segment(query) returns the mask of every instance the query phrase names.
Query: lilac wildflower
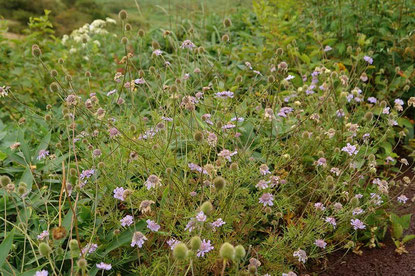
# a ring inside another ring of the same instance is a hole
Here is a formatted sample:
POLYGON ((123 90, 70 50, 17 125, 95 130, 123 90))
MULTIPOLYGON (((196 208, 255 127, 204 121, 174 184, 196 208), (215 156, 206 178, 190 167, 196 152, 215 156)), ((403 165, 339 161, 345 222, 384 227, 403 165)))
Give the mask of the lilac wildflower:
POLYGON ((211 245, 211 241, 209 240, 205 241, 207 240, 203 239, 200 247, 197 251, 197 257, 204 257, 205 254, 214 249, 215 248, 211 245))
POLYGON ((358 219, 351 219, 351 225, 353 226, 354 230, 361 229, 365 229, 366 227, 363 222, 358 219))
POLYGON ((279 112, 278 115, 278 116, 283 117, 287 117, 287 115, 291 113, 293 110, 293 108, 289 107, 282 107, 279 112))
POLYGON ((325 208, 323 203, 319 202, 318 202, 314 204, 315 209, 318 210, 323 211, 327 208, 325 208))
POLYGON ((226 149, 224 149, 217 155, 224 158, 230 162, 232 162, 231 157, 235 155, 236 153, 237 155, 237 151, 232 152, 226 149))
POLYGON ((123 187, 116 187, 118 188, 114 189, 113 194, 114 192, 114 196, 113 197, 122 201, 126 200, 125 199, 124 196, 124 191, 125 191, 123 187))
POLYGON ((273 202, 274 198, 272 194, 268 193, 264 193, 259 199, 259 202, 263 204, 264 207, 269 206, 273 206, 273 202))
POLYGON ((325 248, 327 244, 324 240, 320 239, 316 239, 314 244, 318 247, 322 248, 323 249, 325 248))
POLYGON ((374 97, 370 97, 366 100, 370 103, 375 104, 377 103, 377 99, 374 97))
POLYGON ((182 49, 192 49, 196 47, 196 46, 193 42, 189 40, 184 40, 186 41, 183 41, 180 47, 182 49))
POLYGON ((373 59, 372 58, 368 56, 364 56, 363 58, 368 64, 372 64, 373 63, 373 59))
POLYGON ((132 238, 131 247, 134 247, 136 245, 140 248, 141 248, 147 238, 140 232, 138 231, 134 233, 132 238))
POLYGON ((109 96, 117 92, 117 91, 118 90, 114 89, 108 92, 107 93, 106 95, 109 96))
POLYGON ((326 222, 332 225, 334 229, 335 227, 336 229, 336 219, 333 217, 326 217, 325 219, 325 223, 326 222))
POLYGON ((145 184, 147 188, 147 190, 150 190, 152 188, 156 188, 157 186, 161 186, 161 182, 160 178, 155 175, 150 175, 146 181, 145 184))
POLYGON ((268 183, 269 185, 270 181, 261 180, 256 184, 256 188, 260 189, 264 189, 268 188, 268 183))
POLYGON ((215 228, 221 227, 223 225, 227 223, 225 222, 220 218, 215 221, 211 223, 211 226, 215 228))
POLYGON ((349 154, 349 156, 356 155, 358 151, 357 149, 357 145, 350 145, 350 143, 347 143, 347 146, 346 146, 341 149, 344 153, 345 152, 349 154))
POLYGON ((112 265, 111 264, 107 264, 103 262, 102 262, 98 264, 96 264, 96 267, 99 269, 107 270, 111 270, 112 269, 112 265))
POLYGON ((139 79, 135 79, 134 82, 136 84, 145 84, 145 82, 144 78, 137 78, 139 79))
POLYGON ((202 211, 198 213, 195 218, 198 220, 196 221, 202 222, 206 221, 207 217, 204 213, 203 211, 202 211))
POLYGON ((175 246, 180 242, 174 238, 170 238, 167 242, 167 243, 170 247, 171 250, 173 250, 175 246))
POLYGON ((46 230, 45 229, 42 233, 37 236, 38 241, 39 240, 43 240, 49 236, 49 232, 46 230))
POLYGON ((88 243, 82 250, 82 254, 84 255, 89 254, 93 254, 91 253, 95 252, 98 247, 98 245, 93 243, 93 244, 88 243))
POLYGON ((35 276, 48 276, 48 271, 46 270, 42 270, 40 271, 36 271, 35 276))
POLYGON ((300 249, 296 251, 293 254, 294 257, 298 257, 298 261, 301 262, 305 263, 308 257, 307 256, 306 252, 304 250, 300 249))
POLYGON ((45 150, 40 150, 38 154, 37 160, 45 159, 49 154, 49 151, 45 150))
POLYGON ((404 204, 407 202, 408 198, 404 195, 399 195, 401 196, 397 197, 398 202, 404 204))
POLYGON ((149 220, 146 220, 147 224, 147 228, 154 232, 156 232, 160 229, 160 225, 159 225, 155 222, 151 220, 147 219, 149 220))
POLYGON ((133 222, 133 217, 130 215, 126 215, 125 217, 120 220, 122 226, 124 227, 132 225, 134 221, 133 222))
POLYGON ((187 224, 185 228, 185 230, 189 230, 189 232, 193 232, 192 231, 194 228, 196 223, 194 219, 192 218, 187 224))
POLYGON ((234 93, 230 91, 221 91, 223 92, 218 92, 214 95, 216 95, 216 98, 220 98, 224 99, 228 98, 232 98, 234 97, 234 93))

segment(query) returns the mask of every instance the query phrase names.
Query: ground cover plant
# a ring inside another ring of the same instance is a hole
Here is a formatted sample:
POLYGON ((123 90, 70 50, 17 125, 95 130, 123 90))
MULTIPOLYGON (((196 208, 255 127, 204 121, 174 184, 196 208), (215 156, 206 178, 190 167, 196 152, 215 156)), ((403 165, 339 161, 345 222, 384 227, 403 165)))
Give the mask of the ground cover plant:
POLYGON ((403 193, 390 198, 389 193, 394 188, 407 186, 413 179, 405 175, 413 166, 411 159, 397 151, 397 145, 409 142, 413 137, 413 126, 406 115, 415 105, 410 78, 397 72, 393 82, 375 63, 376 52, 351 45, 347 52, 348 63, 341 67, 329 44, 320 44, 311 58, 300 50, 294 41, 283 45, 271 45, 256 17, 245 10, 226 18, 215 15, 196 21, 184 21, 172 30, 155 28, 147 31, 130 24, 127 11, 120 11, 118 19, 95 20, 61 39, 45 38, 51 31, 46 17, 40 19, 20 50, 5 43, 0 45, 8 50, 2 60, 21 51, 24 66, 10 65, 11 72, 2 71, 0 136, 1 188, 0 210, 1 218, 0 270, 5 275, 294 275, 304 272, 308 264, 318 262, 339 248, 348 248, 356 252, 363 246, 378 247, 388 230, 393 234, 398 253, 405 254, 405 244, 415 237, 404 233, 411 215, 399 216, 386 212, 388 204, 408 204, 411 200, 403 193), (374 77, 383 90, 379 98, 374 93, 374 77), (405 94, 404 98, 384 98, 398 90, 405 94), (10 74, 22 74, 24 69, 27 79, 10 78, 10 74))

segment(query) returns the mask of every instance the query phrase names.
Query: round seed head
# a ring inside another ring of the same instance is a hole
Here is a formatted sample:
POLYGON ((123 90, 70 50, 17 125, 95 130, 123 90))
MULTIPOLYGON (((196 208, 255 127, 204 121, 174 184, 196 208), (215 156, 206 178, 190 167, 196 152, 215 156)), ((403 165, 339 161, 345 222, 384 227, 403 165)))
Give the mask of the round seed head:
POLYGON ((219 253, 220 253, 220 257, 224 259, 230 260, 234 259, 235 255, 235 248, 230 243, 226 242, 221 246, 219 253))
POLYGON ((190 243, 190 248, 195 251, 197 251, 201 246, 201 242, 202 244, 201 238, 199 236, 195 236, 191 238, 190 243))
POLYGON ((174 247, 173 252, 173 256, 178 260, 185 260, 188 254, 188 249, 186 245, 184 243, 180 242, 174 247))
POLYGON ((243 246, 241 245, 239 245, 235 247, 235 259, 240 260, 245 257, 246 253, 246 252, 243 246))
POLYGON ((44 242, 41 242, 39 245, 39 251, 40 255, 45 257, 49 256, 52 252, 52 250, 48 244, 44 242))

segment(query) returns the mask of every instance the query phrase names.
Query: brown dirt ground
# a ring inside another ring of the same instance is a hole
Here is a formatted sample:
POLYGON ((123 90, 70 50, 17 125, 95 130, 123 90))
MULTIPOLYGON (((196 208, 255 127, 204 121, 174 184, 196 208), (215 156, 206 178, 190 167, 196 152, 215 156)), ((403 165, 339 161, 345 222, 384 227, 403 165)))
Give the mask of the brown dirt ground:
MULTIPOLYGON (((396 248, 388 232, 387 238, 384 241, 385 247, 372 249, 366 248, 360 248, 363 252, 362 256, 343 250, 334 253, 328 256, 327 268, 316 269, 311 275, 332 276, 385 276, 415 276, 415 239, 405 244, 405 248, 410 253, 401 255, 395 252, 396 248)), ((405 233, 415 234, 415 203, 410 201, 415 195, 415 183, 404 188, 404 193, 409 199, 405 205, 396 204, 392 207, 392 211, 400 215, 411 213, 413 215, 411 219, 411 226, 405 233)), ((396 203, 396 195, 394 199, 396 203)))

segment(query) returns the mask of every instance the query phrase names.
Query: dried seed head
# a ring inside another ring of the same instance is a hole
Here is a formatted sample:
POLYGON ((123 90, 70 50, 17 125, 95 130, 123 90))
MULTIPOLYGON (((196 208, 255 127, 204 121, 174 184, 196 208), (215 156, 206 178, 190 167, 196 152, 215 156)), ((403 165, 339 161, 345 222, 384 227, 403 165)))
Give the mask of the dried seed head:
POLYGON ((199 142, 203 141, 204 136, 202 132, 200 131, 196 131, 194 135, 194 139, 198 142, 199 142))
POLYGON ((54 83, 51 83, 49 87, 51 92, 57 92, 59 89, 59 87, 57 83, 56 82, 52 82, 54 83))
POLYGON ((2 175, 0 178, 0 186, 3 187, 4 187, 11 183, 11 178, 10 180, 9 176, 5 175, 2 175))
POLYGON ((23 182, 21 182, 18 187, 17 191, 20 196, 22 196, 26 194, 27 192, 27 184, 23 182))
POLYGON ((126 20, 128 16, 128 15, 127 11, 123 10, 122 9, 119 13, 119 18, 122 20, 126 20))
POLYGON ((32 47, 32 54, 34 57, 38 57, 41 56, 42 53, 41 50, 37 44, 33 44, 32 47))
POLYGON ((160 49, 160 44, 155 40, 153 40, 152 43, 152 47, 154 50, 159 49, 160 49))
POLYGON ((145 33, 146 32, 142 29, 139 29, 138 34, 139 37, 144 37, 145 33))
POLYGON ((60 227, 55 227, 52 231, 52 236, 55 240, 59 240, 64 238, 66 235, 66 229, 62 226, 58 226, 60 227))
POLYGON ((213 183, 216 189, 216 190, 220 191, 219 190, 223 189, 226 184, 226 182, 224 178, 220 176, 216 177, 213 181, 213 183))
POLYGON ((53 78, 58 76, 58 74, 57 70, 53 69, 50 71, 50 76, 53 78))
POLYGON ((237 171, 239 168, 238 163, 234 162, 232 164, 231 162, 230 169, 233 171, 237 171))
POLYGON ((86 71, 85 73, 85 77, 90 78, 91 76, 91 72, 90 71, 86 71))
POLYGON ((223 22, 224 27, 227 28, 231 26, 232 24, 231 19, 227 18, 225 18, 223 22))
POLYGON ((127 31, 131 31, 132 27, 131 25, 127 23, 125 26, 125 30, 127 31))
POLYGON ((128 38, 126 37, 122 37, 121 42, 122 44, 126 45, 128 42, 128 38))
POLYGON ((227 41, 228 43, 230 39, 229 35, 226 34, 222 36, 222 41, 226 43, 227 41))

